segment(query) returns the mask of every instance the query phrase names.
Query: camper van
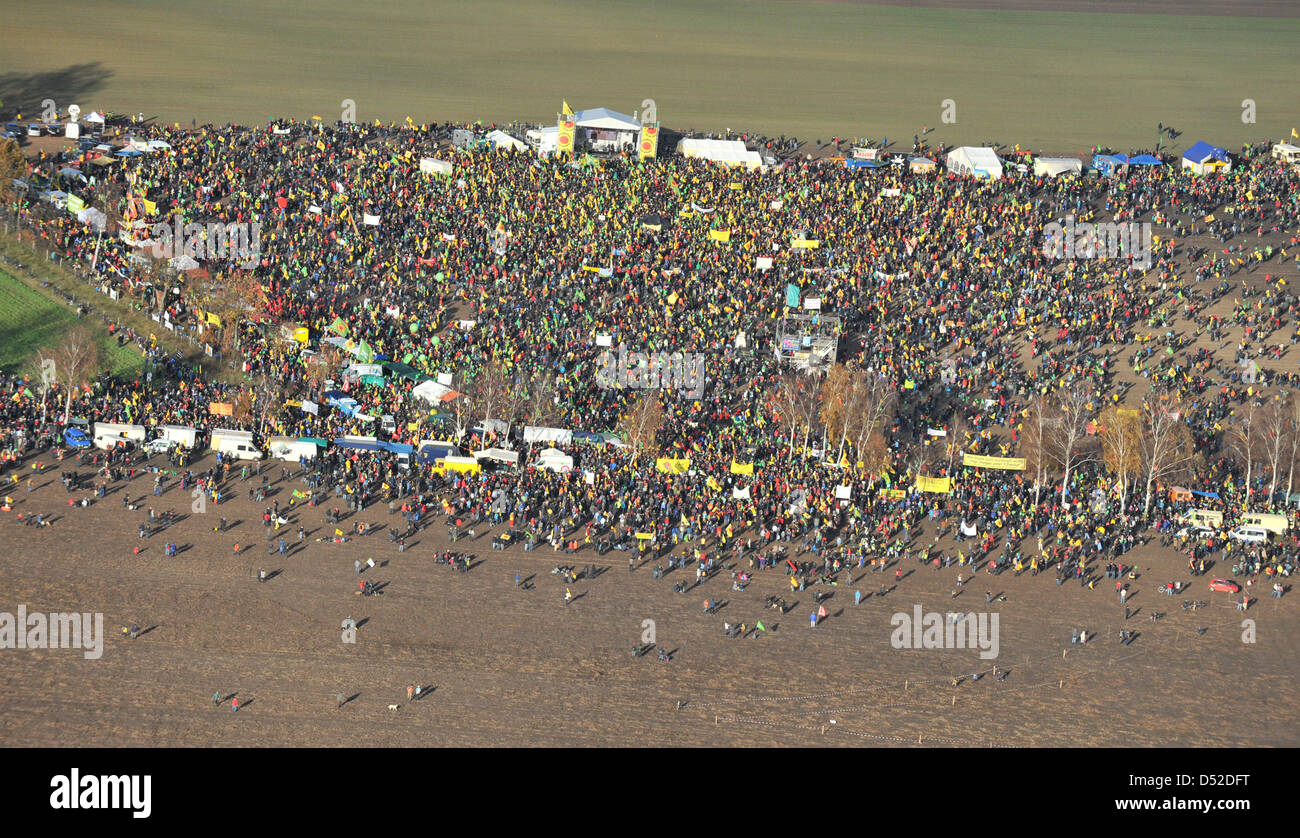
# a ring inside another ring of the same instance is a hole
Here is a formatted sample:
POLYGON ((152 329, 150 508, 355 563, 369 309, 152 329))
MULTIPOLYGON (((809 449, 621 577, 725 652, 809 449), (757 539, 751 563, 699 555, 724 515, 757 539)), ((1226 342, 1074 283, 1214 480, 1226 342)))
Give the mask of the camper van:
POLYGON ((1244 526, 1249 526, 1262 528, 1272 533, 1280 535, 1286 533, 1290 527, 1288 516, 1281 514, 1259 513, 1249 513, 1241 516, 1239 523, 1244 526))
POLYGON ((1191 509, 1185 514, 1183 519, 1185 523, 1197 525, 1217 530, 1223 529, 1223 513, 1218 511, 1202 509, 1191 509))
POLYGON ((97 422, 94 425, 94 443, 96 447, 105 450, 109 450, 120 444, 134 443, 141 444, 145 442, 147 434, 144 426, 97 422))
POLYGON ((210 450, 239 459, 261 459, 264 455, 254 445, 252 432, 226 429, 214 429, 211 434, 210 450))

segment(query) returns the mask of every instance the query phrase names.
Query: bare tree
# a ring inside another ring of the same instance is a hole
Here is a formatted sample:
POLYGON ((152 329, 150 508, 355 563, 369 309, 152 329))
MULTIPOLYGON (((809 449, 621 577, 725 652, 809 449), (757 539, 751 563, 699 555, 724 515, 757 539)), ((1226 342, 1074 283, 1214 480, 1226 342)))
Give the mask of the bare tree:
POLYGON ((816 399, 810 379, 806 376, 786 372, 777 380, 774 391, 770 395, 771 406, 776 414, 779 426, 789 439, 787 462, 793 458, 795 439, 800 430, 805 430, 805 450, 806 447, 809 423, 817 418, 816 399))
POLYGON ((1142 470, 1145 482, 1144 517, 1149 516, 1155 485, 1159 482, 1167 481, 1187 472, 1195 456, 1195 448, 1186 424, 1181 420, 1181 410, 1177 404, 1163 405, 1154 392, 1150 392, 1140 411, 1143 430, 1141 441, 1142 470))
POLYGON ((1294 483, 1295 468, 1300 459, 1300 399, 1288 399, 1289 415, 1289 425, 1290 431, 1285 448, 1288 471, 1286 498, 1285 503, 1289 505, 1294 483))
POLYGON ((553 420, 558 414, 557 408, 559 384, 556 374, 551 370, 537 370, 530 377, 525 387, 526 396, 522 407, 526 423, 532 425, 544 424, 553 420))
POLYGON ((1142 466, 1141 446, 1142 424, 1140 413, 1136 410, 1112 407, 1104 411, 1098 420, 1102 462, 1105 469, 1118 479, 1121 493, 1121 509, 1127 509, 1127 500, 1131 483, 1141 474, 1142 466))
POLYGON ((897 390, 892 380, 871 370, 859 370, 854 373, 852 384, 853 391, 852 402, 855 408, 849 414, 849 431, 860 459, 866 462, 869 458, 864 455, 867 448, 884 445, 884 426, 892 420, 897 406, 897 390), (874 437, 878 440, 875 444, 869 441, 874 437))
POLYGON ((1064 504, 1068 489, 1070 476, 1074 469, 1094 458, 1095 453, 1086 447, 1088 426, 1094 414, 1092 387, 1080 379, 1063 388, 1056 395, 1054 402, 1058 410, 1058 422, 1046 439, 1048 450, 1062 468, 1061 499, 1064 504))
POLYGON ((1041 394, 1033 398, 1027 410, 1028 414, 1020 427, 1019 451, 1026 461, 1027 469, 1034 474, 1034 505, 1039 503, 1041 491, 1053 466, 1052 456, 1049 452, 1049 441, 1054 430, 1051 399, 1041 394))
POLYGON ((54 351, 55 379, 66 392, 65 400, 64 423, 70 421, 71 402, 76 389, 87 385, 102 369, 103 353, 94 333, 89 328, 79 325, 66 332, 61 343, 54 351))
POLYGON ((1229 449, 1237 466, 1244 470, 1243 509, 1248 507, 1252 488, 1255 461, 1259 457, 1263 435, 1261 418, 1252 400, 1243 408, 1234 412, 1233 419, 1229 424, 1227 437, 1229 449))
POLYGON ((493 358, 480 369, 469 388, 477 406, 481 411, 484 419, 502 419, 501 414, 507 403, 509 394, 513 387, 512 379, 499 359, 493 358))
POLYGON ((41 393, 42 414, 41 421, 42 427, 46 422, 47 418, 48 398, 51 388, 56 385, 57 379, 55 373, 57 369, 57 360, 55 350, 43 348, 36 352, 27 365, 26 376, 32 383, 32 387, 41 393))
POLYGON ((820 418, 829 439, 838 438, 838 452, 835 458, 836 463, 840 459, 848 436, 849 420, 849 411, 857 407, 851 372, 843 363, 836 363, 828 369, 822 381, 820 418))
POLYGON ((25 157, 17 142, 11 139, 0 140, 0 202, 8 202, 13 200, 15 193, 14 180, 26 178, 28 169, 25 157))
POLYGON ((617 429, 624 442, 632 448, 634 460, 643 454, 655 455, 657 448, 657 436, 665 421, 665 413, 656 392, 652 391, 642 391, 635 398, 628 413, 621 420, 617 429))
POLYGON ((1260 415, 1261 452, 1268 466, 1270 480, 1267 507, 1273 509, 1280 468, 1291 437, 1291 417, 1292 409, 1288 401, 1276 395, 1264 408, 1260 415))

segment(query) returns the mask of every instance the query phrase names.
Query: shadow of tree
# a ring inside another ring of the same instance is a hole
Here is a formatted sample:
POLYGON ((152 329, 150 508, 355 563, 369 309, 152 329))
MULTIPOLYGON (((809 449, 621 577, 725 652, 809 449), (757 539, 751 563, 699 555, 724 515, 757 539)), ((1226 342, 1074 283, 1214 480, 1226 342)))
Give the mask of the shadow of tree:
POLYGON ((41 103, 50 98, 65 113, 69 104, 81 105, 83 114, 89 113, 94 106, 86 100, 102 88, 114 72, 99 62, 72 65, 58 70, 31 73, 15 72, 0 74, 0 119, 13 120, 20 112, 25 120, 39 119, 42 110, 41 103))

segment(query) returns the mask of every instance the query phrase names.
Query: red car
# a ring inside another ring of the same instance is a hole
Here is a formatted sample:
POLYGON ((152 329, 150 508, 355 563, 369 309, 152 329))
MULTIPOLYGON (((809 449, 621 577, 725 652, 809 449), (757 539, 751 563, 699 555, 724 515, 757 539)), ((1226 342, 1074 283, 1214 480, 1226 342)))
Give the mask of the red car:
POLYGON ((1240 586, 1234 582, 1222 579, 1212 579, 1209 583, 1209 589, 1214 592, 1223 592, 1235 594, 1240 592, 1240 586))

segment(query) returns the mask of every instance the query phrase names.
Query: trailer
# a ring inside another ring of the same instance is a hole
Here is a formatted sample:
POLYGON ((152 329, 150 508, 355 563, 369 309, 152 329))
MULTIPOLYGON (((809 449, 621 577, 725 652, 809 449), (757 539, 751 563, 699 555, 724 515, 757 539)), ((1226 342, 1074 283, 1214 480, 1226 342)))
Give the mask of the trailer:
POLYGON ((229 429, 214 429, 211 434, 210 450, 239 459, 261 459, 264 455, 254 444, 252 432, 229 429))
POLYGON ((96 447, 105 450, 109 450, 119 445, 128 443, 143 444, 148 436, 145 426, 100 422, 95 422, 94 427, 94 443, 96 447))

